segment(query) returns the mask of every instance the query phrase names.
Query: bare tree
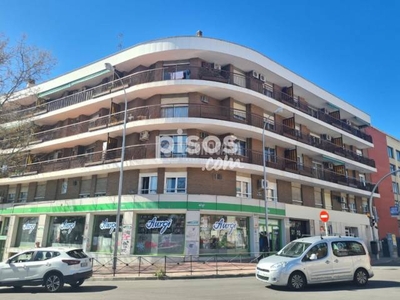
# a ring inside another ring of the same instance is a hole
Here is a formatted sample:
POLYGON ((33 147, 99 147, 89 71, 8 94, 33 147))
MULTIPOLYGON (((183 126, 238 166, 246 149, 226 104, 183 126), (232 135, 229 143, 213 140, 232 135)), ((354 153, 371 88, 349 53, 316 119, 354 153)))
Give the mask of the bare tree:
POLYGON ((0 34, 0 169, 0 176, 8 176, 10 172, 15 173, 22 172, 24 168, 29 161, 30 157, 26 150, 32 138, 32 134, 37 128, 29 118, 20 111, 25 108, 34 105, 37 99, 34 87, 35 82, 43 80, 54 66, 56 61, 50 53, 28 44, 26 36, 22 36, 16 43, 11 44, 9 39, 3 34, 0 34))

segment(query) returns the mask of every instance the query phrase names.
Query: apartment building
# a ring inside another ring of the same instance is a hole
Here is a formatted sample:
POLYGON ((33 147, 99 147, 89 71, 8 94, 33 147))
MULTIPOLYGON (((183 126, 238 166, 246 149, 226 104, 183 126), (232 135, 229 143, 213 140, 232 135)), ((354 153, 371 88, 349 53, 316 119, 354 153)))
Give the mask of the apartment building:
POLYGON ((380 193, 380 198, 374 199, 373 203, 375 216, 377 220, 378 234, 380 240, 386 238, 388 234, 393 234, 398 237, 400 236, 400 226, 398 213, 399 209, 399 204, 400 158, 400 141, 397 139, 373 127, 370 127, 365 131, 373 137, 375 147, 368 150, 368 155, 375 160, 377 172, 371 175, 371 178, 374 182, 379 183, 380 193))
POLYGON ((0 248, 5 257, 39 241, 44 246, 70 245, 82 247, 94 256, 111 255, 117 232, 120 255, 193 255, 259 253, 260 232, 269 232, 271 250, 276 250, 291 240, 306 235, 325 234, 319 215, 322 209, 327 210, 330 216, 327 228, 330 234, 357 235, 368 241, 372 238, 368 217, 368 199, 374 186, 370 176, 377 171, 374 160, 368 157, 367 150, 374 147, 372 137, 364 131, 370 124, 370 116, 278 64, 257 51, 230 42, 199 36, 167 38, 143 43, 117 53, 61 76, 35 86, 37 97, 27 96, 19 100, 24 106, 18 113, 18 118, 27 118, 37 126, 26 153, 23 166, 3 166, 0 181, 0 248), (124 152, 120 228, 116 226, 122 151, 124 152), (125 151, 121 149, 125 131, 125 151))

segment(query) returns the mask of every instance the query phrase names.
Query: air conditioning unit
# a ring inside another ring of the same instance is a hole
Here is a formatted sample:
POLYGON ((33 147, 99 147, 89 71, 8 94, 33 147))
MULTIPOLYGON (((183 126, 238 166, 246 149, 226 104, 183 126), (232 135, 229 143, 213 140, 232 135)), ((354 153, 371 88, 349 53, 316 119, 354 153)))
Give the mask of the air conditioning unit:
POLYGON ((258 72, 254 71, 252 73, 254 78, 257 78, 258 80, 259 76, 258 72))
POLYGON ((348 125, 352 125, 351 121, 350 120, 346 120, 346 124, 348 125))
POLYGON ((320 108, 320 112, 321 112, 325 114, 329 114, 329 112, 326 108, 322 108, 321 110, 320 108))
POLYGON ((148 141, 149 139, 149 131, 144 131, 140 132, 140 138, 138 138, 142 141, 148 141))
POLYGON ((259 79, 264 82, 266 81, 266 78, 264 74, 259 74, 259 79))
POLYGON ((258 182, 258 186, 260 189, 264 189, 268 187, 268 181, 266 185, 264 179, 260 179, 258 182))
POLYGON ((221 69, 221 65, 220 65, 216 63, 213 64, 213 69, 218 70, 220 71, 221 69))
POLYGON ((327 134, 324 134, 320 137, 322 137, 322 139, 329 141, 333 140, 332 139, 332 137, 331 136, 327 134))
POLYGON ((200 98, 201 102, 205 103, 209 103, 209 100, 207 96, 203 95, 202 94, 200 98))

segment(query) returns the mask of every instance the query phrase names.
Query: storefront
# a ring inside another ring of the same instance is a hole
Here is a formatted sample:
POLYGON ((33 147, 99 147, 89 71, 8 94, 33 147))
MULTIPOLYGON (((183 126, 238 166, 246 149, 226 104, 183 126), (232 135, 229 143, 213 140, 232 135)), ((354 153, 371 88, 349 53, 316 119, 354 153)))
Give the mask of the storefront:
POLYGON ((38 226, 38 217, 23 217, 18 220, 17 234, 14 247, 27 248, 31 248, 35 246, 37 230, 38 226))
POLYGON ((136 238, 135 241, 134 254, 139 255, 154 255, 177 254, 184 254, 185 244, 185 214, 137 214, 136 238))
POLYGON ((201 215, 200 222, 200 254, 227 254, 248 253, 250 248, 249 245, 249 218, 240 216, 212 215, 201 215))
POLYGON ((306 236, 310 236, 310 226, 309 221, 299 220, 293 219, 289 219, 290 229, 290 241, 306 236))
MULTIPOLYGON (((115 237, 117 224, 116 223, 116 215, 96 215, 94 217, 92 238, 91 245, 91 251, 94 252, 109 253, 113 253, 114 246, 115 242, 115 237)), ((122 231, 120 226, 119 230, 119 234, 118 241, 121 241, 122 231)), ((119 223, 122 224, 122 215, 119 223)))
POLYGON ((59 216, 51 217, 50 222, 49 233, 47 241, 47 246, 57 246, 78 247, 82 247, 83 241, 85 222, 85 217, 81 216, 75 217, 64 216, 66 217, 59 216))
POLYGON ((283 235, 282 233, 281 222, 280 220, 272 219, 268 219, 268 229, 269 237, 268 241, 269 242, 265 241, 266 237, 266 233, 265 218, 261 219, 260 217, 259 222, 259 238, 260 252, 270 252, 268 251, 274 252, 278 251, 283 247, 281 238, 283 235), (267 248, 269 244, 269 250, 267 248))

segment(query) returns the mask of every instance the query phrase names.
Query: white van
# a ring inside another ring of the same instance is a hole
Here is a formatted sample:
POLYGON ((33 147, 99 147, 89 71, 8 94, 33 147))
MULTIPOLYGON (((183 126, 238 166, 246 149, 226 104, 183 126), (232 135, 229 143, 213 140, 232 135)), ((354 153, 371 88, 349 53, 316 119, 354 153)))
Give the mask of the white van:
POLYGON ((292 289, 297 290, 304 288, 308 284, 312 284, 339 281, 352 281, 359 286, 366 285, 368 281, 374 274, 371 267, 370 258, 365 243, 359 238, 351 237, 329 236, 315 236, 298 239, 289 243, 275 255, 267 257, 259 261, 256 268, 256 278, 261 281, 274 285, 287 286, 292 289))

